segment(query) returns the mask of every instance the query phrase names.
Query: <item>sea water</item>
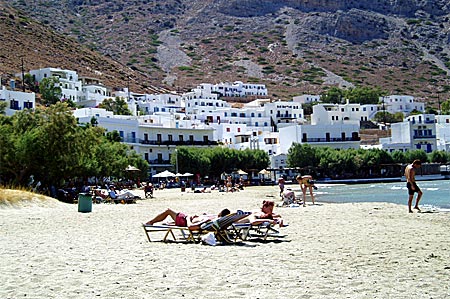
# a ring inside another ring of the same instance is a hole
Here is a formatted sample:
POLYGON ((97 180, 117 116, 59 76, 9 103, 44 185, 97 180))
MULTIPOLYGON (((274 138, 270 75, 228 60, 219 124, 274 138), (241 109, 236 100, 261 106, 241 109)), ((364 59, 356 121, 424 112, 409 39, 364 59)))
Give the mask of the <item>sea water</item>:
MULTIPOLYGON (((406 182, 396 182, 394 183, 379 183, 357 184, 317 184, 318 189, 315 191, 316 201, 341 203, 364 202, 386 202, 407 205, 408 198, 408 194, 406 186, 406 182)), ((433 181, 416 181, 423 194, 419 206, 423 206, 436 209, 450 211, 450 180, 437 180, 433 181)), ((413 205, 414 205, 417 194, 414 194, 413 205)))

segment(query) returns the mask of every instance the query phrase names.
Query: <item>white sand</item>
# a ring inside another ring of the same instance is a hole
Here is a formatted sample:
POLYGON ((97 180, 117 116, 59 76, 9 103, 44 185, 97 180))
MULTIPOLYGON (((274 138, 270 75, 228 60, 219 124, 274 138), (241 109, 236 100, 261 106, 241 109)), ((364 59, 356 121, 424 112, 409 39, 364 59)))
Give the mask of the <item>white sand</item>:
POLYGON ((94 204, 92 213, 77 213, 77 205, 52 203, 21 207, 0 207, 0 298, 271 298, 450 298, 450 213, 407 213, 407 207, 390 204, 320 204, 303 208, 276 208, 290 225, 282 230, 288 236, 277 242, 247 242, 242 245, 212 247, 198 244, 167 244, 159 242, 148 243, 141 224, 167 207, 189 213, 208 212, 215 213, 223 208, 251 210, 257 208, 264 198, 277 195, 277 187, 252 187, 238 193, 216 193, 207 194, 181 193, 178 189, 155 191, 156 198, 140 201, 134 205, 94 204))

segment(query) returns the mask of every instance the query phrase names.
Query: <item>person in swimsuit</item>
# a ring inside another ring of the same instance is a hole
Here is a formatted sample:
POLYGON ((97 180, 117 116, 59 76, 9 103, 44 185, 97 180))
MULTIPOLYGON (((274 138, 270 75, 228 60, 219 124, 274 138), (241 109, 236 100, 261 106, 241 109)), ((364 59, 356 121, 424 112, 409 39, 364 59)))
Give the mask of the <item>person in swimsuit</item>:
POLYGON ((303 194, 303 206, 307 205, 306 204, 306 193, 307 189, 309 189, 310 197, 311 195, 312 204, 315 204, 315 200, 313 192, 314 184, 314 183, 313 179, 311 175, 304 175, 302 176, 297 176, 297 181, 299 184, 303 194))
POLYGON ((164 221, 168 217, 172 218, 172 222, 166 223, 168 225, 173 225, 183 227, 187 227, 191 230, 198 230, 202 224, 212 220, 218 217, 222 217, 230 214, 230 211, 227 209, 222 210, 218 215, 206 215, 208 214, 196 215, 190 216, 182 212, 177 212, 169 208, 164 211, 156 216, 145 224, 150 225, 154 225, 155 223, 164 221))
POLYGON ((285 184, 285 180, 284 176, 280 176, 280 178, 278 180, 278 184, 280 191, 280 197, 281 197, 284 191, 285 184))
POLYGON ((418 205, 421 198, 423 194, 421 190, 417 185, 415 179, 415 170, 421 167, 421 161, 419 160, 414 160, 412 164, 407 165, 405 169, 405 175, 407 183, 408 195, 408 205, 409 213, 413 213, 413 210, 411 208, 414 195, 414 193, 418 193, 416 200, 416 202, 414 208, 420 212, 419 206, 418 205))
POLYGON ((274 213, 273 209, 275 204, 274 201, 264 200, 261 209, 256 211, 251 212, 248 218, 245 218, 237 222, 240 223, 250 223, 253 225, 258 225, 262 223, 269 223, 273 225, 277 224, 281 227, 286 226, 283 222, 281 215, 274 213))

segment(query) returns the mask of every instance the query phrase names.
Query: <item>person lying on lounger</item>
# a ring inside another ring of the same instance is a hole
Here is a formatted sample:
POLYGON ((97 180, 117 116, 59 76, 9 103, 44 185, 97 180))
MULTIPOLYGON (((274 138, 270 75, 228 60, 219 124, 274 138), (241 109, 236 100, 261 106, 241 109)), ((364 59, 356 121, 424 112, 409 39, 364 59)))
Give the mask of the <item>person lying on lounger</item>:
POLYGON ((278 223, 280 227, 284 227, 283 220, 280 215, 273 212, 274 206, 274 202, 272 201, 264 200, 261 209, 262 210, 254 211, 250 214, 248 218, 242 219, 244 220, 240 223, 250 223, 253 225, 258 225, 264 223, 269 223, 274 225, 278 223))
POLYGON ((114 200, 116 199, 120 200, 125 199, 133 199, 138 198, 140 197, 128 190, 123 190, 119 192, 115 190, 114 186, 110 186, 108 192, 109 196, 114 200))
POLYGON ((191 230, 199 230, 201 225, 218 217, 222 217, 230 214, 230 211, 227 209, 222 210, 218 215, 210 215, 206 214, 190 216, 182 212, 177 212, 169 208, 164 211, 156 216, 145 224, 149 225, 153 225, 156 223, 164 221, 168 217, 172 218, 172 221, 164 224, 169 225, 173 225, 183 227, 187 227, 191 230))

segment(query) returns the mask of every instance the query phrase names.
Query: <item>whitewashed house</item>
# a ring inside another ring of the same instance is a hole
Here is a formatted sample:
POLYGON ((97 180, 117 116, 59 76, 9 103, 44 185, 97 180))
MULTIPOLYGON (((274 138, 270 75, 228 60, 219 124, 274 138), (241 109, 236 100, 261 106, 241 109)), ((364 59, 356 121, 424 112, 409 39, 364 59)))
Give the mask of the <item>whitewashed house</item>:
POLYGON ((308 144, 314 147, 329 147, 339 149, 358 149, 360 146, 359 125, 357 124, 333 123, 335 124, 298 125, 281 128, 279 132, 280 148, 281 153, 288 153, 289 148, 291 147, 293 143, 308 144))
POLYGON ((170 163, 171 155, 173 155, 177 146, 186 145, 201 147, 217 146, 217 142, 214 139, 214 129, 198 122, 189 120, 183 120, 175 114, 169 113, 161 113, 145 116, 121 116, 115 115, 103 109, 93 108, 83 108, 74 111, 74 116, 78 119, 80 123, 89 123, 94 116, 99 126, 105 128, 108 132, 117 131, 125 144, 142 156, 150 165, 150 173, 155 174, 160 171, 177 166, 170 163))
POLYGON ((5 115, 10 116, 19 111, 25 109, 35 109, 35 93, 31 93, 23 92, 19 91, 9 90, 4 86, 2 86, 0 92, 0 101, 3 101, 7 103, 5 111, 5 115))
POLYGON ((57 77, 59 80, 59 86, 61 89, 61 100, 70 100, 79 105, 85 107, 96 107, 106 99, 111 97, 111 90, 105 86, 97 79, 89 77, 84 77, 78 76, 77 72, 72 70, 67 70, 56 68, 41 68, 43 69, 31 70, 29 72, 35 82, 41 82, 44 78, 57 77))
POLYGON ((407 117, 413 110, 416 110, 423 113, 425 110, 425 105, 426 104, 414 101, 414 97, 405 95, 389 95, 391 96, 380 97, 380 101, 385 110, 390 113, 394 114, 398 112, 402 112, 407 117))
POLYGON ((305 94, 307 95, 302 95, 293 97, 293 102, 299 103, 302 104, 307 104, 320 103, 321 101, 321 96, 319 95, 311 95, 305 94))
POLYGON ((380 143, 383 149, 392 152, 396 150, 404 151, 417 149, 421 149, 428 153, 429 153, 437 149, 435 114, 421 114, 419 115, 412 115, 407 117, 403 122, 397 123, 393 123, 391 126, 391 137, 385 138, 380 138, 380 143))
POLYGON ((80 102, 82 99, 82 84, 78 77, 77 71, 58 69, 60 68, 44 68, 42 69, 34 70, 30 70, 30 74, 33 78, 35 82, 41 82, 44 78, 57 77, 59 80, 59 86, 61 89, 61 100, 70 100, 76 103, 80 102))
POLYGON ((79 77, 81 84, 81 95, 79 100, 77 104, 84 107, 96 107, 100 104, 107 98, 111 98, 111 89, 103 85, 98 79, 89 77, 79 77))
POLYGON ((177 95, 173 94, 140 94, 132 93, 131 98, 128 104, 129 109, 132 111, 133 115, 150 115, 154 113, 164 112, 175 113, 184 113, 184 104, 181 97, 177 95))
POLYGON ((438 150, 443 150, 449 152, 450 152, 450 115, 437 115, 435 116, 436 120, 436 139, 438 150))
POLYGON ((311 116, 311 125, 320 124, 332 124, 337 123, 358 124, 362 121, 368 121, 374 117, 378 110, 378 105, 370 105, 352 104, 347 100, 347 104, 318 104, 313 106, 313 113, 311 116))
POLYGON ((216 84, 211 87, 212 91, 217 93, 225 97, 237 97, 258 96, 267 96, 268 92, 266 86, 263 84, 254 84, 244 83, 240 81, 236 81, 230 84, 229 82, 216 84))

